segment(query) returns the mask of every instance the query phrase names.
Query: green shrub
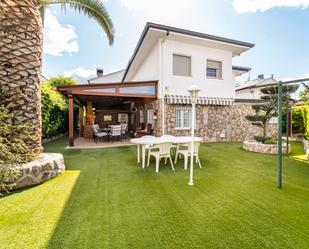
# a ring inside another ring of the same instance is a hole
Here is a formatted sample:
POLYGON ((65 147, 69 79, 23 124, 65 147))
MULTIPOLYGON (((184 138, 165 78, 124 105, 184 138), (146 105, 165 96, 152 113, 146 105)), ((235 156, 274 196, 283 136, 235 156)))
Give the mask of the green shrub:
MULTIPOLYGON (((292 107, 292 132, 293 134, 304 133, 304 123, 302 114, 301 109, 304 107, 292 107)), ((282 118, 282 128, 283 132, 286 132, 286 111, 284 108, 282 118)))
POLYGON ((0 195, 1 197, 1 192, 7 192, 12 189, 15 185, 16 180, 21 176, 22 172, 18 169, 17 169, 15 165, 7 164, 0 164, 0 195))
POLYGON ((254 139, 259 142, 265 143, 266 140, 270 140, 271 138, 270 137, 258 136, 254 136, 254 139))
POLYGON ((265 141, 264 144, 277 144, 277 141, 270 139, 269 139, 265 141))
MULTIPOLYGON (((308 141, 309 137, 309 105, 304 105, 306 106, 300 106, 292 107, 292 130, 294 134, 300 133, 304 134, 304 136, 308 141)), ((284 129, 283 129, 285 132, 285 123, 286 119, 283 115, 283 125, 284 129)))
POLYGON ((67 131, 68 127, 68 107, 66 99, 58 92, 51 86, 50 86, 48 82, 43 82, 42 85, 42 137, 45 138, 53 136, 67 131))
MULTIPOLYGON (((58 77, 51 78, 48 82, 41 82, 42 88, 42 138, 46 138, 51 137, 58 134, 68 132, 68 103, 65 97, 58 92, 55 88, 57 86, 65 86, 74 85, 75 81, 71 78, 58 76, 58 77)), ((75 110, 74 115, 74 127, 76 127, 77 120, 78 114, 75 110)))
POLYGON ((26 162, 32 160, 35 156, 25 142, 33 137, 33 125, 27 122, 22 123, 18 121, 18 113, 15 113, 3 106, 0 106, 0 193, 4 191, 8 192, 15 184, 16 179, 20 176, 21 172, 16 168, 16 164, 26 162))
POLYGON ((66 77, 58 76, 56 77, 50 78, 48 82, 50 86, 56 87, 59 86, 66 86, 75 85, 76 83, 76 82, 73 78, 69 77, 66 77))
POLYGON ((0 106, 0 164, 10 164, 26 162, 31 160, 34 158, 34 154, 25 142, 33 138, 33 126, 28 122, 22 122, 22 123, 18 121, 18 114, 14 113, 4 106, 0 106))

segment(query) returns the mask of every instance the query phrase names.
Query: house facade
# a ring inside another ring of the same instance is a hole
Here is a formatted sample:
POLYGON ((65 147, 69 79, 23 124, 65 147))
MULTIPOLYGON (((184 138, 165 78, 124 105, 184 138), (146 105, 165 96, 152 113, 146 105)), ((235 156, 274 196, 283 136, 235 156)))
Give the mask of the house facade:
POLYGON ((190 135, 191 126, 191 102, 188 91, 191 85, 196 85, 201 89, 198 100, 195 117, 196 121, 195 133, 206 141, 239 141, 247 139, 262 132, 258 127, 252 125, 245 117, 254 112, 251 106, 254 100, 240 99, 236 97, 235 78, 251 70, 250 68, 233 65, 233 58, 242 54, 254 47, 254 44, 158 24, 152 23, 147 23, 126 68, 110 74, 104 74, 102 69, 98 69, 98 77, 89 80, 87 85, 82 86, 58 88, 61 92, 76 98, 81 106, 87 106, 87 113, 86 120, 88 125, 95 121, 103 127, 109 123, 101 121, 110 113, 112 117, 109 122, 128 122, 129 127, 132 131, 143 124, 148 123, 152 124, 153 133, 158 136, 163 134, 182 135, 190 135))
POLYGON ((192 84, 196 85, 201 89, 196 114, 196 135, 203 137, 207 141, 237 141, 246 139, 258 133, 259 128, 251 125, 244 116, 254 113, 251 107, 252 100, 245 101, 236 99, 235 77, 247 72, 251 69, 233 65, 232 61, 235 56, 239 56, 253 47, 253 44, 229 39, 156 24, 148 23, 145 28, 130 61, 123 75, 122 81, 158 80, 158 99, 143 106, 138 107, 137 122, 146 121, 153 124, 153 130, 156 135, 168 134, 179 135, 189 135, 191 127, 191 108, 188 90, 192 84))

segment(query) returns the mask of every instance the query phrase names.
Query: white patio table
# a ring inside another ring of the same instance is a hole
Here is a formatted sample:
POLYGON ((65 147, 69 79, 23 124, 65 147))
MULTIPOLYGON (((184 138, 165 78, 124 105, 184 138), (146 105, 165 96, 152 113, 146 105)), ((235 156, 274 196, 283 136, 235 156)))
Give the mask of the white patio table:
MULTIPOLYGON (((145 166, 146 152, 146 148, 148 148, 152 145, 161 143, 166 142, 171 142, 175 144, 190 143, 191 141, 191 137, 189 136, 171 136, 169 137, 148 137, 134 138, 130 140, 130 142, 137 145, 137 162, 140 163, 140 158, 142 158, 142 167, 144 170, 145 166)), ((204 140, 200 137, 196 137, 195 136, 194 141, 198 142, 202 142, 204 140)))

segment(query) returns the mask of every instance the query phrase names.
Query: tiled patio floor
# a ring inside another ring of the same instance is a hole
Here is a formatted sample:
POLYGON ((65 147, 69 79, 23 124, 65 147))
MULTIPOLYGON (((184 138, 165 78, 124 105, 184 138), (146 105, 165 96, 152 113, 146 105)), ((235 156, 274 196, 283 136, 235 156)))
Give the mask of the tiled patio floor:
POLYGON ((121 139, 120 141, 116 141, 108 142, 105 140, 103 141, 101 140, 96 143, 93 139, 84 139, 83 137, 79 137, 74 139, 74 147, 71 147, 67 146, 66 149, 72 149, 91 148, 101 148, 114 147, 123 146, 134 145, 130 143, 130 138, 121 139))

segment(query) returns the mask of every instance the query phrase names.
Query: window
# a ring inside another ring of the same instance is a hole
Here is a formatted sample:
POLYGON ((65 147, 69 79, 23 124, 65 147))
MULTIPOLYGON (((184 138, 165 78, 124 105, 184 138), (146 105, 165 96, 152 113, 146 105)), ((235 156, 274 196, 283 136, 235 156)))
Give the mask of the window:
POLYGON ((176 107, 175 114, 175 129, 191 129, 191 107, 176 107))
POLYGON ((181 55, 173 54, 173 73, 174 75, 187 76, 191 76, 191 57, 189 56, 185 56, 181 55))
POLYGON ((126 113, 119 113, 118 116, 118 121, 119 123, 123 123, 128 124, 128 114, 126 113))
POLYGON ((112 121, 112 115, 105 115, 104 114, 103 119, 104 122, 108 122, 112 121))
POLYGON ((152 124, 152 128, 153 130, 155 124, 154 120, 155 122, 154 117, 154 110, 152 109, 148 109, 147 112, 147 123, 148 123, 152 124))
POLYGON ((145 111, 141 110, 139 112, 139 123, 144 123, 144 112, 145 111))
POLYGON ((218 61, 211 60, 207 60, 207 65, 206 76, 208 77, 220 79, 222 78, 222 62, 218 61))

